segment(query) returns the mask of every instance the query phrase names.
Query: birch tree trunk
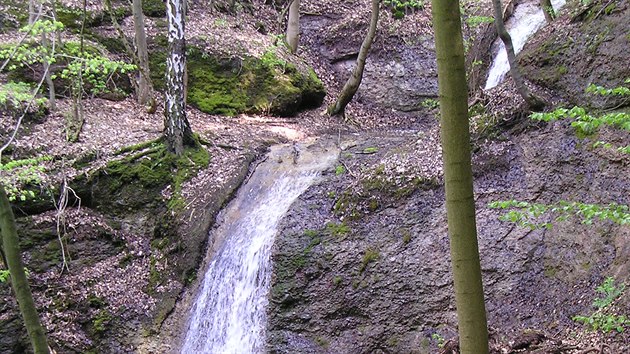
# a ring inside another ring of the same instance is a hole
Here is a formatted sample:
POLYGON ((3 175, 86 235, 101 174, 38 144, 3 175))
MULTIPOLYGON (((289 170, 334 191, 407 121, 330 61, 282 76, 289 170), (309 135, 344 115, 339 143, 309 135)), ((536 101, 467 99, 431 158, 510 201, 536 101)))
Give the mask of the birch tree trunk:
POLYGON ((520 72, 513 45, 510 35, 506 29, 504 24, 501 0, 492 0, 493 4, 495 18, 494 22, 499 36, 504 44, 507 54, 508 60, 510 67, 510 74, 516 86, 517 90, 528 106, 532 110, 539 110, 544 108, 545 104, 541 99, 531 94, 524 81, 520 72))
POLYGON ((132 10, 134 23, 136 50, 137 50, 139 73, 137 98, 139 104, 144 105, 148 111, 155 111, 155 101, 153 95, 153 88, 150 76, 146 32, 144 26, 144 16, 142 10, 142 0, 133 0, 132 10))
POLYGON ((361 82, 367 56, 375 36, 378 22, 380 4, 380 0, 372 0, 372 12, 370 24, 367 34, 360 48, 354 70, 342 89, 338 98, 334 104, 328 107, 327 113, 330 115, 345 115, 345 109, 347 105, 352 99, 359 87, 361 82))
POLYGON ((191 128, 186 116, 185 98, 184 75, 186 62, 184 33, 185 27, 183 11, 183 0, 167 0, 168 33, 168 39, 169 55, 167 59, 166 82, 165 117, 165 138, 167 147, 170 152, 180 156, 183 154, 185 145, 194 145, 194 139, 191 128))
POLYGON ((555 18, 556 17, 554 9, 552 5, 551 0, 540 0, 540 5, 542 9, 547 23, 548 23, 552 22, 555 18))
POLYGON ((2 235, 2 245, 7 266, 9 270, 11 278, 11 284, 13 289, 35 354, 48 354, 49 352, 45 331, 40 321, 24 269, 19 248, 19 241, 14 216, 10 204, 3 186, 0 185, 0 227, 2 235))
POLYGON ((473 191, 468 114, 468 102, 463 41, 458 0, 432 0, 432 7, 438 68, 438 77, 441 117, 441 136, 443 152, 447 218, 459 332, 460 348, 462 354, 479 354, 488 353, 488 334, 477 237, 473 191))
POLYGON ((296 53, 297 51, 299 40, 299 34, 300 30, 299 26, 300 12, 300 0, 292 0, 289 8, 287 30, 286 36, 287 42, 289 48, 292 53, 296 53))

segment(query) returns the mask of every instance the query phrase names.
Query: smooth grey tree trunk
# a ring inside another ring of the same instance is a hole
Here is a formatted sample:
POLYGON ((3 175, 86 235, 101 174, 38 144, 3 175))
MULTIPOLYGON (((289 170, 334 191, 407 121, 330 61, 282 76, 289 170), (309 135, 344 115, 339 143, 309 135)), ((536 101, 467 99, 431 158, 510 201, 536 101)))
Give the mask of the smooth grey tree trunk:
POLYGON ((471 160, 468 114, 468 94, 466 82, 465 58, 458 0, 432 0, 432 8, 438 69, 438 78, 441 116, 441 136, 443 155, 447 218, 457 314, 460 349, 462 354, 488 354, 488 333, 477 236, 471 160))
POLYGON ((136 49, 137 50, 139 73, 137 98, 139 104, 146 106, 149 111, 155 111, 155 101, 153 95, 153 86, 150 78, 150 74, 146 33, 144 25, 144 16, 142 10, 142 0, 133 0, 132 9, 134 24, 136 49))
POLYGON ((298 48, 300 27, 299 28, 300 8, 300 0, 292 0, 289 9, 287 29, 286 37, 287 43, 289 48, 292 53, 296 53, 298 48))
POLYGON ((370 25, 366 36, 360 48, 354 70, 342 89, 335 103, 328 107, 327 113, 330 115, 345 115, 345 109, 347 105, 352 99, 360 85, 367 57, 376 33, 378 21, 380 5, 380 0, 372 0, 372 11, 370 25))
POLYGON ((5 260, 10 273, 11 284, 19 306, 20 312, 22 316, 35 354, 48 354, 49 350, 45 331, 40 321, 32 295, 24 268, 19 247, 19 240, 14 216, 7 196, 3 186, 0 184, 0 227, 2 235, 2 244, 5 260))
POLYGON ((186 61, 184 32, 185 28, 183 9, 183 0, 167 0, 167 7, 168 29, 168 38, 169 54, 167 58, 165 106, 165 129, 164 134, 167 147, 170 152, 180 156, 183 154, 185 145, 194 146, 195 142, 190 125, 186 117, 185 94, 185 86, 184 81, 186 61))

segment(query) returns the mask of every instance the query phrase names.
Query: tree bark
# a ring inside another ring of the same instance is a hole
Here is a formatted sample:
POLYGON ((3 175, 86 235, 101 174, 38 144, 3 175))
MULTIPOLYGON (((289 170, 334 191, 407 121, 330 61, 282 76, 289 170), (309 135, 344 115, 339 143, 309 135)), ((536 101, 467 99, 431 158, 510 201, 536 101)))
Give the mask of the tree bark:
POLYGON ((359 87, 361 82, 367 56, 375 36, 378 22, 380 4, 380 0, 372 0, 372 12, 370 24, 367 34, 360 48, 355 67, 350 77, 345 84, 338 98, 334 104, 328 107, 327 111, 329 115, 345 115, 345 109, 347 105, 352 99, 359 87))
POLYGON ((488 353, 488 333, 477 238, 470 147, 470 141, 468 117, 468 94, 467 90, 463 41, 458 0, 432 0, 432 7, 438 68, 438 77, 441 115, 441 136, 443 152, 447 218, 459 330, 460 349, 462 354, 479 354, 488 353))
POLYGON ((547 23, 548 23, 552 22, 555 18, 556 17, 554 9, 552 5, 551 0, 540 0, 540 5, 542 9, 547 23))
POLYGON ((287 43, 289 48, 292 53, 296 53, 297 51, 299 40, 299 34, 300 30, 299 26, 300 12, 300 0, 292 0, 289 9, 287 29, 286 37, 287 43))
POLYGON ((132 10, 133 14, 136 47, 137 51, 139 72, 137 97, 138 103, 147 107, 148 111, 155 111, 155 101, 153 95, 153 86, 150 78, 150 74, 146 33, 144 26, 144 16, 142 10, 142 0, 133 0, 132 10))
POLYGON ((517 90, 527 105, 529 109, 536 111, 544 108, 545 104, 541 99, 531 94, 524 81, 520 72, 513 45, 510 35, 506 29, 504 24, 501 0, 492 0, 494 10, 495 18, 494 22, 499 36, 504 44, 507 54, 508 60, 510 67, 510 73, 516 86, 517 90))
POLYGON ((2 242, 6 265, 9 269, 11 280, 11 284, 13 289, 35 354, 49 353, 45 331, 40 321, 30 289, 22 261, 19 246, 19 241, 14 216, 5 191, 3 186, 0 185, 0 227, 2 235, 2 242))
POLYGON ((167 58, 166 83, 165 116, 165 139, 167 147, 170 152, 180 156, 183 154, 185 145, 194 146, 194 139, 191 128, 186 116, 184 86, 184 75, 186 62, 184 33, 185 27, 183 12, 183 0, 168 0, 167 5, 169 56, 167 58))

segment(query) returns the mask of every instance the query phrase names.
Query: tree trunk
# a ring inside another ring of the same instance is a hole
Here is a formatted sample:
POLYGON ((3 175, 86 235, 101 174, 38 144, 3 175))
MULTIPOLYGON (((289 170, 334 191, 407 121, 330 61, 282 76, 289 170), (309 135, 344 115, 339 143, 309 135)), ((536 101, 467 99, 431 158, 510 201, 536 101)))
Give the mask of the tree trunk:
POLYGON ((300 30, 299 26, 300 10, 300 0, 292 0, 289 9, 287 29, 286 37, 287 43, 289 48, 292 53, 296 53, 297 51, 299 39, 299 34, 300 30))
POLYGON ((488 353, 488 337, 486 316, 477 238, 470 147, 470 141, 468 117, 468 95, 466 81, 463 41, 458 0, 432 0, 432 7, 438 68, 438 75, 441 117, 441 136, 443 152, 447 218, 454 282, 455 296, 458 319, 460 347, 462 354, 479 354, 488 353))
POLYGON ((137 50, 139 73, 137 97, 138 103, 147 107, 148 111, 155 111, 155 101, 153 95, 153 89, 150 77, 146 32, 144 26, 144 16, 142 10, 142 0, 133 0, 133 4, 132 8, 134 24, 136 49, 137 50))
POLYGON ((510 73, 516 86, 517 90, 529 108, 530 109, 536 111, 544 108, 545 103, 539 98, 530 93, 520 73, 511 37, 504 25, 501 0, 492 0, 494 9, 495 18, 494 22, 499 36, 504 44, 507 54, 508 60, 510 67, 510 73))
POLYGON ((49 353, 45 331, 40 321, 30 289, 22 261, 19 247, 19 243, 14 216, 5 191, 3 186, 0 185, 0 227, 2 235, 2 242, 6 264, 11 276, 11 284, 13 289, 35 354, 49 353))
POLYGON ((327 111, 329 115, 344 115, 346 106, 352 99, 359 87, 361 82, 367 56, 376 33, 379 14, 380 0, 372 0, 372 12, 369 30, 361 46, 357 59, 355 67, 350 77, 345 84, 338 98, 334 104, 328 107, 327 111))
POLYGON ((169 55, 167 59, 166 82, 165 117, 165 138, 167 147, 169 151, 179 156, 183 154, 185 145, 194 145, 194 139, 190 125, 186 117, 184 91, 184 74, 186 62, 184 33, 185 27, 183 12, 183 0, 167 0, 167 6, 169 55))
MULTIPOLYGON (((45 72, 45 80, 48 87, 49 93, 49 106, 51 111, 56 111, 56 96, 54 83, 51 76, 49 58, 46 58, 43 64, 44 74, 45 72)), ((49 42, 46 33, 42 33, 42 45, 44 48, 48 48, 49 42)), ((52 55, 54 55, 55 47, 53 43, 51 50, 52 55)))
POLYGON ((540 0, 540 5, 542 9, 547 23, 548 23, 552 22, 555 18, 556 17, 554 9, 552 5, 551 0, 540 0))

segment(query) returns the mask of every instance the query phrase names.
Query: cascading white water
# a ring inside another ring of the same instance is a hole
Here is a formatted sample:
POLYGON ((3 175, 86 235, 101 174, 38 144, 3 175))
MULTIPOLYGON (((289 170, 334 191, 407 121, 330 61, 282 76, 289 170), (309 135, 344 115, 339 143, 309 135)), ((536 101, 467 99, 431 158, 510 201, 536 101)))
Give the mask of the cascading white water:
MULTIPOLYGON (((511 17, 507 20, 505 25, 511 37, 513 43, 515 54, 519 53, 524 46, 528 38, 545 25, 545 19, 543 11, 539 5, 539 0, 525 3, 517 5, 511 17)), ((498 38, 493 45, 493 48, 498 48, 497 53, 491 65, 485 87, 486 90, 497 86, 503 79, 510 68, 504 43, 498 38)), ((567 0, 552 0, 552 4, 556 12, 562 8, 567 0)))
POLYGON ((307 148, 284 145, 273 147, 265 162, 261 163, 224 212, 220 226, 210 233, 212 238, 222 240, 222 245, 209 265, 192 309, 187 333, 182 349, 183 354, 211 353, 230 354, 255 353, 264 352, 267 297, 269 289, 271 269, 271 250, 279 222, 290 206, 316 179, 320 172, 333 164, 339 151, 332 147, 324 148, 312 145, 307 148))

